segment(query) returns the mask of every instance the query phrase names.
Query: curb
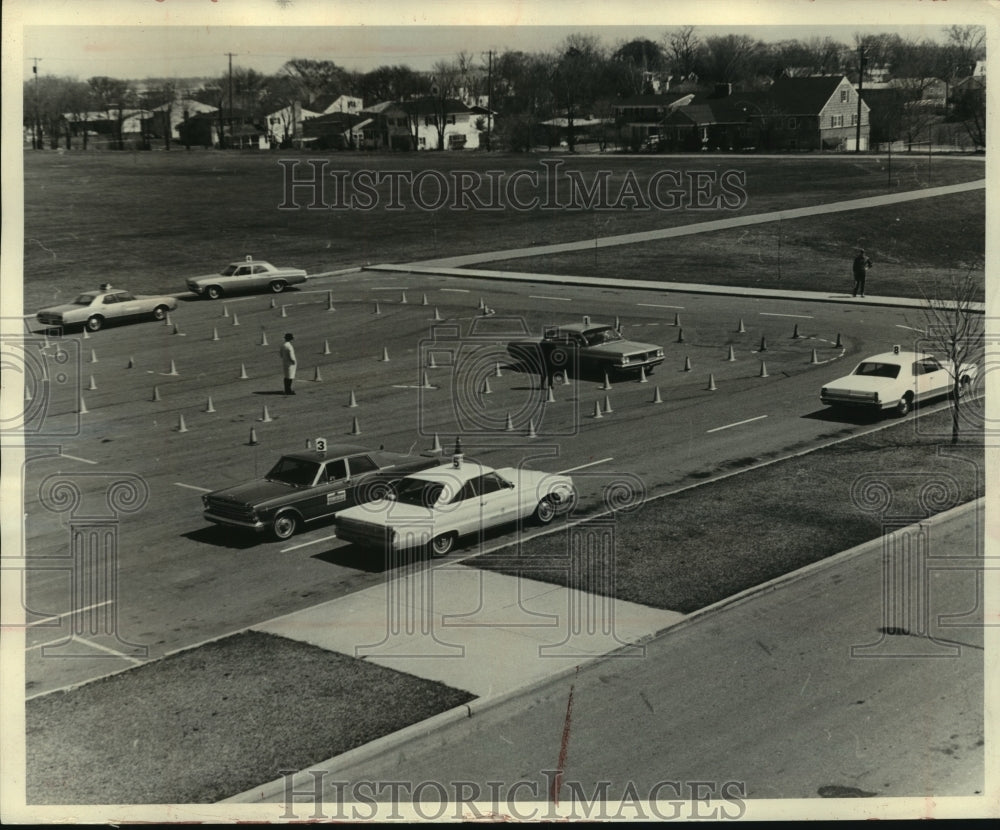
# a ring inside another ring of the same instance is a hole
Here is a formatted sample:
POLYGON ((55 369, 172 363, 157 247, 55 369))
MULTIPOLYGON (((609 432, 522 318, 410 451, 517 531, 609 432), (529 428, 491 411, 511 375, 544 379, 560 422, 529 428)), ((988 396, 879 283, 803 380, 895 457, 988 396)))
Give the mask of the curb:
MULTIPOLYGON (((529 695, 549 684, 556 683, 598 664, 622 649, 651 642, 683 629, 705 617, 724 612, 729 608, 794 583, 862 555, 882 551, 884 535, 772 579, 692 612, 679 621, 655 632, 638 638, 607 654, 586 659, 583 663, 565 668, 537 681, 493 696, 476 698, 464 704, 295 773, 291 776, 293 790, 298 791, 297 782, 302 778, 303 792, 315 787, 316 778, 313 773, 321 772, 325 774, 344 769, 395 749, 451 723, 485 713, 518 697, 529 695)), ((269 801, 286 790, 287 779, 282 778, 230 797, 218 803, 252 803, 269 801)), ((934 525, 972 511, 977 512, 985 506, 985 495, 901 529, 934 525)))

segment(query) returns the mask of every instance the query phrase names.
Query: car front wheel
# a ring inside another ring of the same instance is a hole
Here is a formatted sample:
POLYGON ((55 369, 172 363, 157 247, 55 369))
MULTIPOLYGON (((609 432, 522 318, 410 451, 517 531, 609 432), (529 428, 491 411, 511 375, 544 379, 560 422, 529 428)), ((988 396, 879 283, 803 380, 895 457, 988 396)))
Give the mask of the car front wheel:
POLYGON ((287 512, 278 515, 274 520, 272 524, 272 531, 275 537, 280 540, 286 540, 294 535, 298 527, 298 517, 293 513, 287 512))
POLYGON ((894 409, 894 414, 898 417, 902 417, 908 414, 912 407, 913 398, 911 394, 907 393, 898 401, 894 409))
POLYGON ((534 517, 537 522, 544 525, 550 523, 556 515, 557 509, 555 501, 550 496, 539 502, 534 513, 534 517))
POLYGON ((94 332, 98 331, 102 328, 103 322, 103 318, 98 315, 92 315, 86 322, 86 327, 89 331, 94 332))
POLYGON ((456 538, 456 534, 452 533, 448 533, 437 536, 430 542, 430 550, 433 557, 441 557, 445 556, 452 551, 455 545, 456 538))
POLYGON ((206 293, 208 297, 214 300, 220 299, 223 295, 222 287, 216 286, 210 286, 206 289, 206 293))
POLYGON ((279 280, 275 280, 270 283, 270 289, 274 294, 281 293, 285 289, 286 285, 285 281, 279 280))
POLYGON ((159 305, 154 308, 153 315, 154 319, 159 320, 164 320, 166 317, 169 310, 166 305, 159 305))

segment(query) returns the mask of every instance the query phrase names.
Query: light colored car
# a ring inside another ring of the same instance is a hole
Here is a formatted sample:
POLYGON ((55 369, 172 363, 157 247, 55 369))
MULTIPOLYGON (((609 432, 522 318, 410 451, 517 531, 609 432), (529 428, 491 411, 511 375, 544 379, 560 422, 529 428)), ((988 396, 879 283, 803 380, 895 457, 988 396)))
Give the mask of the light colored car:
POLYGON ((820 399, 823 404, 835 407, 851 407, 882 411, 888 410, 899 416, 906 415, 915 404, 953 393, 956 377, 961 394, 977 376, 978 370, 974 363, 961 363, 956 373, 953 362, 946 360, 940 360, 929 354, 901 349, 897 346, 892 351, 872 356, 859 363, 851 374, 828 383, 821 389, 820 399))
POLYGON ((326 445, 323 450, 306 450, 283 455, 264 477, 202 495, 204 517, 213 523, 259 532, 268 531, 280 541, 289 538, 303 527, 329 518, 343 508, 376 498, 388 491, 394 482, 409 473, 442 463, 438 456, 410 456, 348 444, 326 445))
POLYGON ((279 268, 266 261, 255 261, 248 255, 245 260, 230 263, 220 273, 187 279, 187 287, 196 294, 213 299, 218 299, 228 294, 267 290, 276 293, 282 293, 288 286, 303 283, 307 280, 306 271, 298 268, 279 268))
POLYGON ((562 510, 568 510, 575 497, 573 482, 568 476, 515 468, 492 468, 473 461, 464 461, 460 456, 451 464, 418 472, 400 479, 386 498, 341 511, 335 519, 337 537, 367 547, 394 551, 427 546, 434 557, 447 555, 461 537, 480 533, 485 529, 531 517, 540 524, 548 524, 562 510))
POLYGON ((163 320, 169 311, 177 308, 178 302, 175 297, 156 295, 135 295, 125 290, 115 289, 109 284, 101 284, 100 290, 82 293, 71 303, 46 308, 37 312, 36 317, 42 325, 68 327, 83 325, 90 331, 99 331, 108 321, 123 321, 147 316, 157 320, 163 320))
POLYGON ((535 368, 540 371, 605 372, 609 374, 639 373, 641 369, 650 372, 665 359, 662 346, 628 340, 611 324, 593 324, 588 316, 583 322, 547 327, 541 339, 518 341, 508 343, 507 350, 511 356, 529 368, 535 368))

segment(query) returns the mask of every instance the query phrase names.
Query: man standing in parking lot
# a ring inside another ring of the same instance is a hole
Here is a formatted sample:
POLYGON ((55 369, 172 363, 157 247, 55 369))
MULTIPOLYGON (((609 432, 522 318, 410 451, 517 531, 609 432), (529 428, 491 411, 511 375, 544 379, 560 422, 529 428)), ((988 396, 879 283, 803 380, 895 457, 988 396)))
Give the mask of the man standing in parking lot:
POLYGON ((854 289, 851 296, 856 296, 860 293, 860 297, 864 297, 867 270, 871 268, 872 264, 872 260, 866 256, 864 249, 860 249, 853 262, 854 289))
POLYGON ((284 395, 293 395, 296 393, 292 389, 292 385, 296 372, 296 357, 293 343, 294 337, 292 333, 286 333, 280 351, 280 356, 282 361, 284 384, 284 395))

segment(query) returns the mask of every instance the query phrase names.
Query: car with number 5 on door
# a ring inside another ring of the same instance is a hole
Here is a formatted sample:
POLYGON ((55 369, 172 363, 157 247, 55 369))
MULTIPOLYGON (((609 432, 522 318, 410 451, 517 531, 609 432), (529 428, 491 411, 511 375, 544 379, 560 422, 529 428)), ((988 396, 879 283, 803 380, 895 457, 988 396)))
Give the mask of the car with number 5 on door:
POLYGON ((283 454, 264 477, 202 495, 204 518, 213 523, 258 532, 269 532, 279 540, 287 539, 306 526, 331 518, 341 509, 379 498, 399 479, 407 474, 441 464, 440 457, 404 455, 347 444, 326 445, 321 438, 316 444, 321 448, 283 454))
POLYGON ((451 466, 445 465, 411 474, 399 480, 384 498, 344 510, 335 518, 337 538, 387 552, 426 547, 433 556, 446 556, 463 537, 476 536, 490 528, 530 518, 539 524, 547 524, 562 512, 568 512, 575 500, 574 482, 568 476, 520 468, 492 468, 457 456, 451 466))
POLYGON ((862 409, 904 416, 917 404, 957 392, 963 395, 979 373, 975 363, 960 363, 957 368, 951 360, 937 358, 926 353, 902 349, 896 345, 892 351, 871 356, 859 363, 851 374, 833 381, 823 386, 820 393, 821 402, 830 407, 862 409))

